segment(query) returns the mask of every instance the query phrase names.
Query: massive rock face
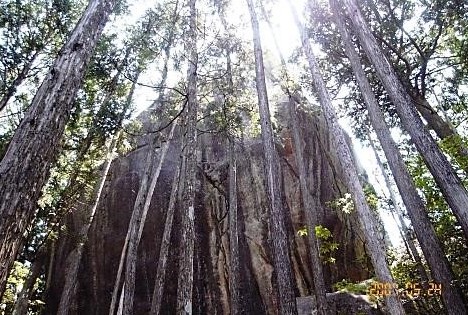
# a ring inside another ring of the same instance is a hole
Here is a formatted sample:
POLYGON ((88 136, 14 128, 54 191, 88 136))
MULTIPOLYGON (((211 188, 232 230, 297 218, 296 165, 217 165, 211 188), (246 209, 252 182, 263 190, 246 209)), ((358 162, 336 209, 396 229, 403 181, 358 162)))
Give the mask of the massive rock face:
MULTIPOLYGON (((203 134, 199 136, 198 191, 196 197, 196 232, 194 298, 194 314, 229 314, 228 221, 228 171, 227 142, 221 135, 203 134)), ((72 314, 107 314, 119 261, 140 179, 149 147, 143 146, 113 162, 82 261, 72 314)), ((258 138, 245 139, 238 147, 238 176, 239 224, 241 232, 239 239, 240 248, 242 299, 245 314, 278 314, 275 275, 269 243, 275 239, 268 232, 268 205, 264 180, 262 144, 258 138)), ((319 115, 301 112, 299 118, 307 167, 307 180, 316 187, 323 209, 319 214, 321 224, 332 232, 334 241, 340 245, 335 253, 336 263, 325 265, 325 279, 330 291, 333 283, 346 278, 355 281, 368 278, 370 269, 364 247, 363 238, 354 213, 348 214, 330 207, 330 202, 343 195, 346 191, 342 183, 339 159, 333 154, 323 119, 319 115)), ((281 161, 282 187, 284 214, 289 233, 290 249, 297 297, 311 295, 312 277, 310 273, 307 239, 296 232, 305 225, 304 209, 301 204, 297 170, 292 148, 292 141, 286 119, 278 115, 279 129, 277 147, 281 161)), ((161 239, 173 176, 180 154, 180 137, 172 143, 166 159, 154 194, 140 245, 136 279, 135 314, 145 314, 149 310, 161 239)), ((55 314, 66 274, 64 269, 66 257, 76 244, 76 233, 83 219, 83 213, 78 211, 69 216, 67 227, 55 248, 47 299, 47 313, 55 314)), ((185 245, 179 243, 180 218, 178 213, 175 219, 162 308, 162 314, 174 314, 177 282, 177 259, 180 247, 185 245)))

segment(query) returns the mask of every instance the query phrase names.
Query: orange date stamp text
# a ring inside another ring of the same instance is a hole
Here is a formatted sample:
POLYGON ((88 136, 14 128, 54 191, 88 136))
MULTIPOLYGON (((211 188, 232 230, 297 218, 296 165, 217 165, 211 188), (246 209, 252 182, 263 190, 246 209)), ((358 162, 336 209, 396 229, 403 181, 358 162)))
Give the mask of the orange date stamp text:
POLYGON ((412 298, 423 297, 440 296, 442 292, 442 284, 430 282, 425 286, 420 283, 407 282, 404 289, 399 288, 396 283, 391 283, 373 282, 368 290, 368 294, 372 296, 381 297, 386 297, 392 295, 397 295, 403 298, 412 298))

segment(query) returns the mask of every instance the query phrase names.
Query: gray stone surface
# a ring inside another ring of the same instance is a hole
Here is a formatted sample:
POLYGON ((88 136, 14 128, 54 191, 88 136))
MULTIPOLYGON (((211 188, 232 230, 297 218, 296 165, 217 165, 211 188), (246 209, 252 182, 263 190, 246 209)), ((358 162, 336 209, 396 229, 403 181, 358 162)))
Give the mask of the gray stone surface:
MULTIPOLYGON (((221 135, 203 134, 198 139, 199 168, 196 201, 196 237, 194 293, 193 314, 229 314, 228 266, 227 207, 225 193, 228 189, 227 143, 221 135)), ((75 314, 107 314, 121 251, 148 150, 148 146, 143 146, 113 162, 85 251, 78 281, 75 314)), ((241 268, 242 272, 241 281, 245 314, 278 314, 273 264, 269 245, 267 199, 264 182, 262 142, 258 139, 246 139, 238 151, 238 186, 241 268)), ((334 255, 337 263, 325 265, 325 281, 328 286, 345 278, 355 282, 369 278, 368 264, 359 262, 357 257, 365 257, 363 239, 354 214, 347 214, 329 207, 329 202, 343 195, 346 191, 342 183, 339 160, 333 153, 323 119, 319 116, 302 113, 298 117, 303 138, 304 156, 308 170, 308 178, 323 206, 323 211, 319 213, 320 222, 333 233, 333 241, 340 244, 334 255)), ((180 154, 178 141, 178 137, 171 146, 161 172, 151 204, 139 248, 136 279, 135 314, 146 314, 149 308, 160 244, 173 174, 180 154)), ((304 211, 302 207, 294 157, 291 145, 291 134, 279 116, 280 131, 277 146, 282 168, 282 194, 287 227, 291 244, 292 266, 298 293, 302 296, 310 295, 312 283, 309 264, 307 237, 298 236, 297 231, 305 225, 304 211)), ((79 226, 84 212, 76 211, 67 218, 67 229, 62 232, 54 253, 53 278, 47 300, 48 314, 55 314, 65 275, 63 267, 67 255, 73 248, 79 226)), ((177 282, 177 258, 179 245, 180 218, 177 213, 175 219, 162 308, 162 314, 174 314, 177 282)), ((307 299, 299 298, 301 306, 308 304, 307 299)), ((145 139, 139 139, 141 145, 145 139)))

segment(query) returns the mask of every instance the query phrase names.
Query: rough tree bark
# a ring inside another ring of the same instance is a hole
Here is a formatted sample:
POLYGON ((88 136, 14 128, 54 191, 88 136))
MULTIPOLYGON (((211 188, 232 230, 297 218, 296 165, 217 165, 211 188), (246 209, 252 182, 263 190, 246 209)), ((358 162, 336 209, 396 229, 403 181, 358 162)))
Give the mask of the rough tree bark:
POLYGON ((0 238, 2 242, 0 246, 0 297, 4 291, 8 273, 15 258, 24 241, 24 234, 34 215, 37 200, 40 196, 42 187, 47 179, 52 164, 60 150, 59 142, 69 117, 75 96, 81 84, 85 69, 116 0, 92 0, 89 4, 67 42, 62 48, 50 71, 42 83, 33 99, 30 107, 13 137, 5 155, 0 164, 0 223, 0 238))
POLYGON ((189 0, 189 8, 190 12, 189 21, 189 28, 186 35, 186 50, 188 54, 188 68, 187 72, 188 84, 188 98, 186 118, 186 126, 185 147, 182 153, 185 159, 185 170, 184 174, 185 181, 183 189, 181 207, 182 223, 181 248, 179 260, 178 288, 177 293, 177 309, 176 313, 179 315, 192 315, 192 299, 194 267, 193 265, 195 236, 194 227, 195 214, 194 203, 196 187, 196 166, 197 156, 196 151, 197 133, 196 126, 198 109, 197 88, 197 66, 198 62, 197 39, 197 17, 196 0, 189 0))
POLYGON ((269 225, 270 229, 269 233, 270 237, 274 236, 274 240, 271 240, 274 266, 276 274, 278 286, 279 308, 281 314, 297 314, 293 283, 293 279, 291 267, 291 261, 288 248, 288 240, 284 220, 284 210, 282 206, 280 187, 280 165, 274 143, 274 137, 271 123, 264 69, 262 48, 261 44, 259 27, 254 5, 252 0, 247 0, 252 26, 255 61, 256 81, 261 127, 261 133, 265 158, 265 169, 268 200, 269 198, 270 223, 269 225))
POLYGON ((468 237, 468 209, 466 206, 468 203, 468 193, 452 167, 435 142, 421 120, 410 96, 407 92, 397 76, 392 66, 386 58, 366 23, 355 1, 353 0, 343 0, 345 7, 348 12, 354 30, 359 38, 364 50, 375 69, 391 99, 395 106, 404 128, 410 135, 415 145, 425 162, 450 207, 457 218, 463 230, 466 237, 468 237))
MULTIPOLYGON (((441 139, 447 139, 451 137, 455 137, 459 136, 455 127, 447 120, 440 116, 437 112, 431 105, 424 95, 417 94, 413 96, 413 101, 418 111, 427 123, 427 127, 435 131, 436 135, 441 139)), ((468 168, 464 166, 462 160, 468 156, 468 148, 463 145, 459 145, 457 149, 457 153, 454 157, 466 173, 468 173, 468 168)))
POLYGON ((466 311, 461 294, 458 288, 453 284, 454 276, 449 263, 444 253, 441 245, 436 235, 434 227, 431 224, 424 203, 420 197, 395 143, 391 137, 388 126, 386 125, 383 114, 380 110, 376 99, 372 92, 370 84, 360 63, 359 57, 351 41, 350 36, 345 26, 340 13, 340 8, 335 0, 330 1, 332 7, 336 23, 340 32, 345 48, 345 52, 351 64, 354 73, 368 110, 370 121, 381 144, 388 161, 389 165, 402 198, 407 210, 422 250, 431 270, 435 281, 441 283, 444 288, 442 295, 444 303, 450 313, 461 314, 466 311))
POLYGON ((426 121, 429 128, 435 131, 435 132, 440 139, 444 139, 456 135, 455 129, 440 116, 437 112, 430 104, 424 96, 418 94, 413 97, 413 102, 421 115, 426 121))
POLYGON ((176 200, 177 200, 177 194, 180 180, 181 166, 179 165, 176 170, 173 180, 168 208, 166 213, 166 217, 163 235, 159 252, 157 269, 155 283, 151 303, 150 315, 159 315, 163 294, 167 260, 169 252, 170 240, 172 231, 176 200))
POLYGON ((418 271, 421 277, 422 283, 428 283, 429 281, 426 271, 423 265, 421 257, 415 246, 414 242, 414 238, 412 232, 404 220, 403 215, 403 210, 400 206, 396 197, 393 187, 391 183, 390 178, 384 167, 380 157, 377 152, 376 146, 369 132, 368 136, 371 147, 377 162, 377 164, 384 178, 385 182, 390 195, 390 200, 392 201, 394 208, 393 215, 397 217, 401 230, 400 230, 402 238, 408 246, 409 253, 417 265, 418 271))
MULTIPOLYGON (((308 61, 311 73, 325 117, 327 121, 331 136, 332 142, 337 151, 337 155, 340 156, 343 173, 346 181, 347 186, 352 195, 354 202, 363 230, 368 251, 378 279, 381 283, 393 283, 393 279, 387 263, 384 247, 379 239, 379 235, 374 216, 371 211, 368 204, 358 177, 358 173, 355 166, 350 149, 347 144, 342 130, 338 123, 338 120, 321 74, 306 33, 293 6, 291 4, 291 10, 298 28, 301 34, 302 47, 308 61)), ((386 304, 391 314, 405 314, 401 303, 397 297, 395 290, 393 288, 393 294, 386 297, 386 304)))

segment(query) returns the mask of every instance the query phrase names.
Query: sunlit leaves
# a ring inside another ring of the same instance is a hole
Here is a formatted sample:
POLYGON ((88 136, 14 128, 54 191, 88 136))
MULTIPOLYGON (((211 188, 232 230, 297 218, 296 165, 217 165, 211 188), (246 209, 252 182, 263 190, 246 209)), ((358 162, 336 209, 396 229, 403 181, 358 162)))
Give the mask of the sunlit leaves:
POLYGON ((336 259, 333 256, 334 252, 339 248, 339 244, 333 241, 333 236, 330 230, 325 227, 321 225, 317 225, 315 228, 315 232, 316 236, 320 243, 320 249, 319 247, 320 254, 325 263, 335 263, 336 259))
POLYGON ((350 193, 345 193, 343 197, 338 198, 332 201, 327 202, 327 205, 335 209, 341 210, 342 211, 347 214, 350 214, 353 210, 354 212, 354 203, 350 193))
POLYGON ((4 309, 7 313, 11 313, 13 309, 16 299, 22 288, 28 274, 29 268, 23 264, 17 261, 15 261, 7 282, 7 287, 0 305, 0 309, 4 309))
MULTIPOLYGON (((337 259, 333 257, 334 252, 339 248, 339 244, 333 241, 333 235, 329 229, 321 225, 317 225, 315 228, 315 234, 320 243, 320 247, 319 249, 321 257, 325 263, 335 263, 337 259)), ((297 231, 297 235, 301 237, 305 237, 309 234, 307 226, 301 226, 297 231)))
POLYGON ((367 282, 355 283, 345 279, 344 279, 340 281, 334 284, 333 283, 333 288, 337 291, 354 293, 355 294, 367 294, 370 287, 370 282, 367 282))

